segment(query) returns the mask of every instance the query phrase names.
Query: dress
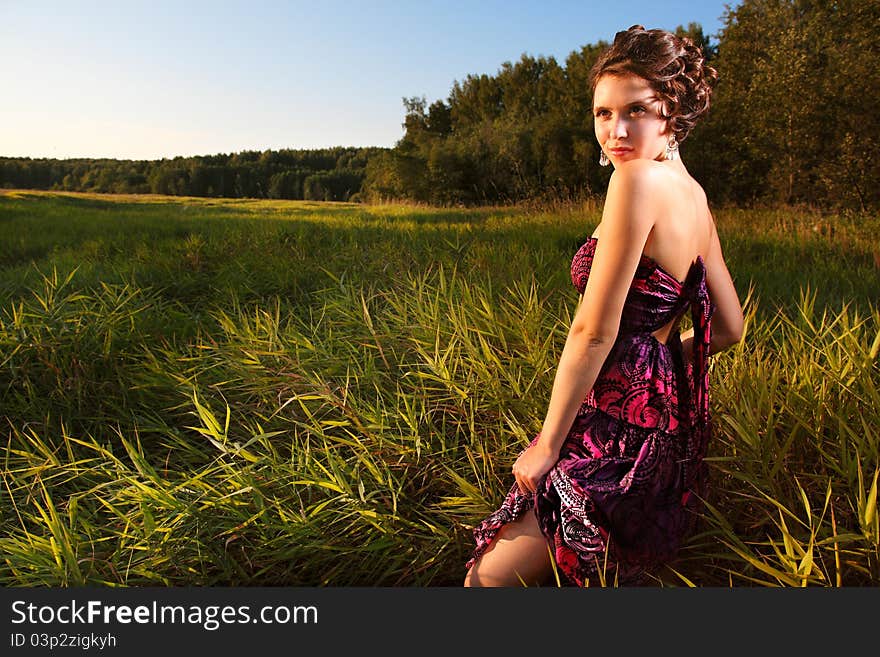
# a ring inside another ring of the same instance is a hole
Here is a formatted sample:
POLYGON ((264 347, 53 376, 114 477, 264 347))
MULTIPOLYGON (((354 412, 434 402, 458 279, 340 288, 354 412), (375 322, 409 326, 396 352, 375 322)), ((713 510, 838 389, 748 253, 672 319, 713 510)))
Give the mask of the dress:
MULTIPOLYGON (((708 354, 714 305, 709 298, 704 261, 698 255, 684 281, 678 281, 649 256, 642 255, 623 308, 618 336, 589 395, 583 402, 563 444, 557 464, 542 479, 535 494, 522 495, 515 483, 498 509, 473 528, 476 547, 467 568, 485 551, 502 526, 534 508, 542 531, 551 546, 563 585, 597 585, 600 574, 622 586, 639 584, 645 572, 671 559, 692 527, 699 498, 704 496, 705 468, 703 461, 710 430, 708 403, 708 354), (665 346, 651 334, 684 314, 689 307, 694 325, 693 362, 684 363, 677 320, 665 346)), ((571 267, 572 282, 583 295, 598 239, 591 237, 574 255, 571 267)))

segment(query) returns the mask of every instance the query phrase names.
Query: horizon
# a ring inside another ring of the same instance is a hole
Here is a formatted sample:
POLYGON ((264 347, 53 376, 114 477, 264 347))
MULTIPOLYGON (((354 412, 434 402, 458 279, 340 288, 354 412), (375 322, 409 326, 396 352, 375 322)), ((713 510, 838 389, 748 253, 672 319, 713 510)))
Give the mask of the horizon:
POLYGON ((695 22, 716 42, 726 8, 737 3, 634 2, 623 8, 595 2, 485 2, 480 4, 423 2, 413 7, 384 0, 365 6, 348 6, 338 0, 315 6, 301 2, 238 2, 218 8, 201 0, 180 8, 169 1, 133 2, 121 7, 104 1, 79 9, 60 2, 0 4, 0 68, 6 100, 0 112, 0 157, 61 160, 96 159, 146 161, 250 152, 344 148, 392 148, 403 135, 404 98, 425 97, 428 103, 447 99, 454 83, 472 75, 495 75, 505 62, 516 62, 522 55, 552 58, 564 67, 567 56, 585 46, 612 39, 615 32, 636 23, 670 30, 695 22))

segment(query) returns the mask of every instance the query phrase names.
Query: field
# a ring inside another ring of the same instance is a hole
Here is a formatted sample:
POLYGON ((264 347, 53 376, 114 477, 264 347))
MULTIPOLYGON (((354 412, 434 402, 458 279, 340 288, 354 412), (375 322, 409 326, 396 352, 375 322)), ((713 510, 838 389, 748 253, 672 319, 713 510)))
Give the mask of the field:
MULTIPOLYGON (((0 191, 0 429, 3 485, 0 489, 0 585, 444 586, 461 584, 471 544, 469 528, 498 504, 511 483, 509 466, 543 420, 555 366, 578 298, 567 273, 571 257, 600 219, 598 206, 468 209, 0 191)), ((746 311, 746 334, 739 346, 711 358, 711 402, 715 430, 708 454, 713 488, 700 529, 670 568, 652 575, 657 586, 880 586, 880 536, 877 507, 880 438, 880 218, 805 210, 719 210, 715 214, 726 257, 746 311)))

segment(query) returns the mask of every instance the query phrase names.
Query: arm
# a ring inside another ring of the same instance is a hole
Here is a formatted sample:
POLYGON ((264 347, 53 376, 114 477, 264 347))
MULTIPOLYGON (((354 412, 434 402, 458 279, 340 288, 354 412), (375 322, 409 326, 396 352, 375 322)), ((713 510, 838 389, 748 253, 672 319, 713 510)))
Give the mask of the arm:
MULTIPOLYGON (((714 221, 710 214, 711 224, 710 245, 705 260, 707 275, 707 285, 711 299, 716 308, 711 321, 712 333, 709 355, 714 354, 724 350, 737 343, 742 339, 744 323, 742 310, 737 293, 726 265, 714 221)), ((680 334, 685 361, 692 357, 693 328, 680 334)))
POLYGON ((615 171, 610 181, 601 223, 602 236, 596 247, 591 270, 583 298, 570 327, 554 380, 547 412, 538 440, 521 455, 514 466, 514 474, 521 490, 534 492, 540 479, 557 461, 562 445, 582 403, 592 388, 617 336, 624 304, 645 244, 654 223, 656 209, 651 202, 656 196, 652 163, 633 161, 622 166, 615 171))

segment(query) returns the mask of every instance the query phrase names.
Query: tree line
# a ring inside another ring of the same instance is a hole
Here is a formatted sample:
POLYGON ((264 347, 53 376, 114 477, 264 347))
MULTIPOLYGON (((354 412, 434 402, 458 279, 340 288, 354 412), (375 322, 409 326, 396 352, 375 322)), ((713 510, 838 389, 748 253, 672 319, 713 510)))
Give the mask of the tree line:
MULTIPOLYGON (((716 204, 806 204, 864 209, 880 207, 880 113, 872 109, 874 99, 880 98, 880 58, 878 54, 879 0, 745 0, 725 13, 716 45, 695 22, 675 30, 703 47, 708 63, 720 71, 711 110, 682 146, 683 160, 716 204)), ((571 53, 562 65, 552 57, 522 56, 517 63, 504 63, 495 75, 471 75, 453 84, 449 98, 429 104, 421 97, 405 98, 404 135, 394 149, 379 153, 368 163, 363 193, 368 199, 401 198, 430 203, 506 202, 545 197, 562 198, 590 196, 604 191, 610 171, 598 165, 599 149, 594 137, 588 73, 607 42, 601 41, 571 53)))
MULTIPOLYGON (((404 98, 404 135, 393 148, 341 148, 306 151, 282 150, 154 161, 0 159, 0 186, 51 188, 68 190, 330 200, 403 200, 437 204, 509 203, 532 199, 572 199, 602 194, 611 171, 598 165, 599 149, 593 133, 589 71, 608 42, 600 41, 570 53, 562 65, 552 57, 522 55, 519 61, 503 63, 495 75, 473 74, 453 83, 448 99, 428 103, 424 96, 404 98)), ((682 158, 714 202, 735 205, 786 203, 872 210, 880 206, 880 113, 873 110, 873 101, 880 96, 880 60, 876 27, 880 24, 880 0, 744 0, 724 13, 722 29, 710 38, 696 22, 676 29, 702 46, 709 64, 720 71, 711 109, 682 145, 682 158)))
POLYGON ((368 160, 379 152, 388 149, 374 148, 335 147, 327 149, 246 151, 238 153, 151 160, 0 158, 0 187, 111 193, 144 193, 212 197, 237 197, 333 201, 358 200, 368 160))

